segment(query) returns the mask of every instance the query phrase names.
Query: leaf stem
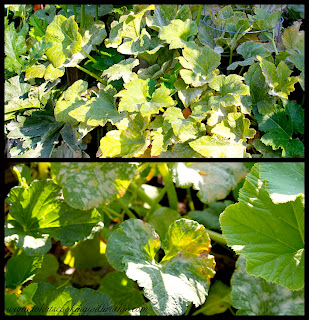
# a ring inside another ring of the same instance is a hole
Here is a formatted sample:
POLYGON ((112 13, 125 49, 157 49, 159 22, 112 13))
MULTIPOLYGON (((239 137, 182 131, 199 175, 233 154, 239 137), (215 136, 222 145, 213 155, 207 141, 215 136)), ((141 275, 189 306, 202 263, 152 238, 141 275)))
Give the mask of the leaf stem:
POLYGON ((72 5, 73 12, 75 17, 75 21, 77 18, 77 14, 76 5, 72 5))
POLYGON ((184 315, 187 316, 188 315, 190 311, 192 306, 192 302, 191 302, 186 311, 184 315))
POLYGON ((242 75, 243 71, 245 67, 246 66, 242 66, 242 67, 239 72, 238 75, 242 75))
POLYGON ((72 273, 68 280, 67 280, 59 286, 55 288, 58 289, 62 287, 68 283, 72 278, 73 277, 73 273, 72 273))
POLYGON ((227 245, 227 243, 223 235, 217 232, 210 230, 206 228, 205 229, 205 230, 209 235, 211 239, 212 240, 217 242, 223 245, 227 245))
POLYGON ((66 18, 68 18, 68 14, 67 9, 68 9, 68 5, 63 5, 63 7, 65 14, 66 18))
POLYGON ((160 207, 159 203, 163 198, 165 194, 167 191, 167 186, 164 186, 160 192, 158 196, 153 202, 153 204, 150 209, 147 213, 145 217, 145 221, 148 221, 149 216, 157 209, 160 207))
MULTIPOLYGON (((233 54, 233 49, 231 46, 230 50, 229 63, 229 65, 232 64, 233 54)), ((228 70, 227 75, 229 75, 230 74, 230 70, 228 70)))
POLYGON ((96 60, 92 57, 85 51, 82 49, 81 48, 81 52, 85 55, 94 63, 98 62, 96 61, 98 60, 96 60))
POLYGON ((137 218, 131 210, 123 203, 121 199, 117 199, 117 201, 122 208, 127 214, 130 218, 132 218, 137 219, 137 218))
POLYGON ((119 218, 123 216, 122 215, 118 213, 112 209, 111 209, 107 207, 103 208, 103 210, 108 216, 112 221, 115 218, 110 215, 114 215, 114 216, 119 218))
POLYGON ((158 167, 160 174, 161 174, 165 184, 167 187, 167 192, 170 208, 178 212, 178 200, 176 190, 171 176, 167 165, 166 163, 158 163, 158 167))
POLYGON ((202 10, 203 6, 204 5, 200 5, 199 7, 197 16, 196 21, 196 25, 198 26, 201 15, 202 10))
POLYGON ((131 191, 136 193, 143 201, 147 203, 151 206, 153 206, 154 202, 142 189, 142 188, 138 186, 133 182, 132 181, 128 189, 131 189, 131 191))
POLYGON ((96 8, 96 14, 95 12, 96 16, 96 21, 100 20, 98 18, 98 13, 99 5, 97 4, 95 8, 96 8))
POLYGON ((188 206, 189 204, 190 211, 194 211, 195 209, 194 203, 192 199, 191 188, 187 188, 188 206))
POLYGON ((85 24, 85 5, 81 5, 81 20, 80 29, 83 29, 85 24))
POLYGON ((78 65, 76 65, 77 68, 84 72, 93 77, 97 80, 105 85, 107 85, 107 82, 103 80, 98 76, 92 72, 78 65))

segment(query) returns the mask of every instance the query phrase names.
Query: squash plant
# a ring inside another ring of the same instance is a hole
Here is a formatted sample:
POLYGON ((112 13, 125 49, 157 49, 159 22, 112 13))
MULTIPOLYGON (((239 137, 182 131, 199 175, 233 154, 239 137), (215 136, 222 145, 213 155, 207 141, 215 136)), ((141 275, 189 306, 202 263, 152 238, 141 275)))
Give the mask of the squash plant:
POLYGON ((199 5, 48 5, 34 12, 32 5, 5 5, 5 116, 6 152, 8 157, 58 157, 62 158, 101 157, 166 157, 214 158, 219 157, 304 157, 304 32, 302 28, 303 5, 283 5, 281 22, 281 6, 267 6, 251 5, 244 9, 236 5, 221 6, 199 5))
POLYGON ((50 165, 50 175, 35 180, 29 166, 18 164, 13 169, 18 179, 18 185, 10 189, 6 202, 8 209, 5 224, 6 261, 5 272, 5 312, 9 315, 199 315, 230 314, 245 315, 304 315, 304 164, 299 162, 243 163, 220 162, 138 163, 119 162, 109 163, 55 162, 50 165))

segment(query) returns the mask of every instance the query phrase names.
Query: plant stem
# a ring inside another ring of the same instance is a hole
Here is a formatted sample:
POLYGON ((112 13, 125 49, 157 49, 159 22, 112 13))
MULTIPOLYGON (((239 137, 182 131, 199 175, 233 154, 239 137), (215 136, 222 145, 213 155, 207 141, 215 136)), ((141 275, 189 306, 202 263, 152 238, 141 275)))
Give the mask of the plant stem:
POLYGON ((166 186, 167 186, 167 193, 169 201, 170 208, 176 211, 178 211, 178 200, 176 190, 173 181, 166 163, 158 163, 158 168, 166 186))
POLYGON ((103 210, 108 216, 111 220, 115 219, 110 215, 115 215, 113 216, 120 218, 118 217, 122 217, 122 215, 118 213, 112 209, 111 209, 107 207, 106 206, 103 210))
POLYGON ((117 199, 117 201, 119 204, 127 214, 130 218, 132 218, 137 219, 137 218, 131 210, 123 203, 121 199, 117 199))
POLYGON ((81 5, 81 20, 80 29, 83 29, 84 28, 85 20, 85 5, 81 5))
POLYGON ((192 305, 192 304, 191 302, 187 309, 184 315, 187 316, 189 313, 191 309, 192 305))
POLYGON ((242 66, 242 67, 239 72, 239 73, 237 74, 242 75, 243 71, 245 67, 246 66, 242 66))
POLYGON ((200 5, 199 8, 196 20, 196 25, 198 26, 201 15, 202 10, 203 6, 204 5, 200 5))
POLYGON ((92 72, 78 65, 76 67, 82 71, 88 74, 93 77, 97 80, 105 85, 107 85, 107 82, 103 80, 98 76, 92 72))
MULTIPOLYGON (((229 64, 229 65, 232 64, 233 54, 233 48, 230 48, 229 64)), ((231 70, 228 70, 227 75, 229 75, 230 71, 231 70)))
POLYGON ((81 48, 81 52, 85 55, 94 63, 98 62, 85 51, 82 49, 81 48))
POLYGON ((138 186, 133 182, 132 181, 128 189, 131 189, 131 191, 136 193, 143 201, 147 203, 151 206, 153 206, 154 202, 142 189, 142 188, 138 186))
POLYGON ((96 5, 95 9, 96 7, 96 14, 95 12, 96 16, 96 21, 100 20, 98 18, 98 13, 99 5, 96 5))
POLYGON ((59 286, 55 288, 58 289, 64 286, 65 285, 72 279, 73 275, 72 273, 70 277, 70 278, 59 286))
POLYGON ((159 207, 162 207, 159 204, 159 203, 163 198, 167 190, 167 186, 164 186, 160 192, 158 196, 154 201, 152 206, 148 212, 147 213, 145 219, 145 221, 148 221, 149 216, 159 207))
POLYGON ((194 203, 192 199, 191 188, 187 188, 188 203, 189 205, 190 211, 194 211, 195 210, 194 203))
POLYGON ((63 5, 64 13, 65 11, 66 18, 68 18, 68 14, 67 9, 68 9, 68 5, 63 5))
POLYGON ((77 18, 77 14, 76 5, 72 5, 73 12, 75 17, 75 21, 77 18))
POLYGON ((217 232, 210 230, 206 228, 205 229, 205 230, 209 235, 212 240, 217 242, 223 245, 227 245, 226 241, 223 235, 217 232))

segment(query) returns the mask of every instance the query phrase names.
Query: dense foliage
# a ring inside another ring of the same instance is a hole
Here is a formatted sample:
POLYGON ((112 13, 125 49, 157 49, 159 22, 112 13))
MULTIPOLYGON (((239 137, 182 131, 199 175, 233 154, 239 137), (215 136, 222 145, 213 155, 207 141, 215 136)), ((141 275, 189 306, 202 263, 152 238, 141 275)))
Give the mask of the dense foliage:
POLYGON ((304 34, 302 23, 304 16, 304 5, 282 5, 282 16, 280 5, 227 6, 207 5, 47 5, 35 11, 32 5, 5 5, 5 116, 6 156, 11 157, 175 157, 304 157, 304 34))
POLYGON ((304 315, 304 163, 215 163, 209 162, 171 163, 40 163, 35 166, 17 165, 12 168, 18 179, 18 186, 12 187, 6 199, 7 211, 5 226, 6 259, 5 276, 5 312, 9 315, 164 315, 212 315, 221 313, 243 315, 304 315))

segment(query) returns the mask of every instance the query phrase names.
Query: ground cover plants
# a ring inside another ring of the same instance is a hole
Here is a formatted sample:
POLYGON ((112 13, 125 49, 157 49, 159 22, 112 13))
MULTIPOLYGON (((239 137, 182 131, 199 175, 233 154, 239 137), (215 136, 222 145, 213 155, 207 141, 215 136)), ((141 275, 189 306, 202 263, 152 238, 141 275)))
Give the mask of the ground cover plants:
POLYGON ((6 200, 5 243, 5 314, 10 315, 221 315, 304 315, 304 164, 299 162, 243 163, 219 162, 121 163, 61 162, 17 164, 11 168, 17 177, 17 186, 9 186, 6 200))
POLYGON ((304 157, 304 34, 303 27, 304 5, 225 5, 38 5, 5 5, 5 132, 7 157, 58 157, 62 158, 101 157, 194 157, 198 158, 229 157, 304 157))

